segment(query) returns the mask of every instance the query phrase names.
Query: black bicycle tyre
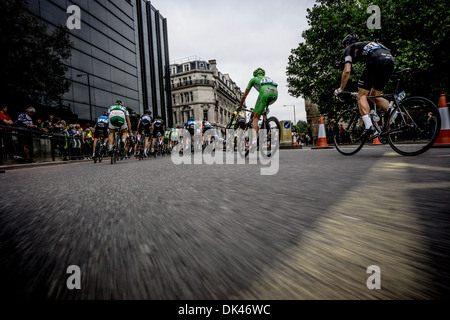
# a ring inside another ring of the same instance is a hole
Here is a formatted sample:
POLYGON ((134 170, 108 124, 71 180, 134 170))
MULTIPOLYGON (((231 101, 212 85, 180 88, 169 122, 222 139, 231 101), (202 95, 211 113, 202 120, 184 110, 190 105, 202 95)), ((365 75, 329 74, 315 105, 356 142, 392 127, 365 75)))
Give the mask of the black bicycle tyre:
MULTIPOLYGON (((411 152, 404 151, 397 145, 396 147, 396 141, 392 137, 394 136, 388 133, 388 142, 393 150, 401 155, 406 156, 416 156, 421 154, 425 152, 431 148, 434 144, 438 138, 440 131, 441 126, 441 122, 440 113, 438 107, 430 100, 426 98, 418 96, 414 96, 406 99, 401 102, 402 106, 406 106, 408 102, 415 101, 424 101, 436 116, 436 126, 433 137, 419 150, 411 152)), ((392 112, 389 118, 389 123, 391 123, 392 117, 396 113, 392 112)), ((418 122, 417 119, 412 119, 416 122, 418 122)), ((396 112, 399 108, 395 108, 396 112)))
POLYGON ((358 121, 359 119, 359 115, 355 113, 354 109, 350 109, 345 111, 338 117, 338 118, 336 123, 334 127, 333 136, 333 142, 338 152, 342 154, 342 155, 349 156, 353 155, 360 151, 363 147, 365 143, 365 139, 362 139, 360 143, 356 148, 351 151, 346 151, 344 147, 338 143, 338 135, 340 134, 339 129, 339 124, 342 119, 346 119, 347 118, 349 114, 350 116, 353 121, 358 121))

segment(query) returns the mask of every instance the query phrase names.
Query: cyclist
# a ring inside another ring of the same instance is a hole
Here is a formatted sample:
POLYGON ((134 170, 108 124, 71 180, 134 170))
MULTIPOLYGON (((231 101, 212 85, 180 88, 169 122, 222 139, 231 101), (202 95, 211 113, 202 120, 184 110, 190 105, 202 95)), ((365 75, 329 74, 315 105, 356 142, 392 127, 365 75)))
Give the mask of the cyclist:
POLYGON ((159 145, 159 140, 158 133, 160 133, 160 136, 164 136, 165 129, 165 125, 164 121, 160 115, 157 115, 154 120, 152 124, 151 130, 153 139, 152 144, 152 153, 156 152, 155 151, 155 143, 158 138, 158 143, 159 145))
MULTIPOLYGON (((370 110, 370 106, 366 96, 375 96, 382 95, 382 91, 387 83, 395 65, 393 56, 387 48, 381 44, 374 42, 359 42, 359 36, 355 34, 349 34, 343 39, 342 43, 344 47, 344 60, 345 66, 342 75, 340 88, 335 90, 336 97, 344 90, 349 79, 350 78, 352 63, 361 62, 366 64, 365 68, 358 82, 358 102, 361 116, 364 123, 365 129, 361 135, 360 140, 365 139, 371 135, 374 130, 369 116, 370 110)), ((387 120, 393 109, 390 105, 388 100, 380 97, 371 99, 373 102, 385 111, 385 120, 387 120)))
POLYGON ((209 121, 203 121, 202 126, 202 142, 207 145, 208 145, 211 143, 211 139, 213 135, 213 133, 212 129, 215 129, 209 121), (206 139, 205 136, 205 132, 206 134, 206 139))
POLYGON ((255 105, 252 126, 252 132, 253 140, 250 148, 253 149, 257 146, 257 142, 258 124, 259 120, 265 109, 276 101, 278 97, 278 93, 277 84, 270 78, 265 76, 265 71, 261 68, 257 68, 253 73, 253 77, 250 81, 240 102, 239 107, 242 107, 250 91, 253 86, 259 93, 259 95, 255 105))
POLYGON ((191 134, 188 136, 182 138, 185 138, 181 141, 183 142, 182 147, 183 151, 187 146, 187 144, 191 143, 191 147, 193 147, 193 143, 192 142, 195 132, 195 122, 193 117, 189 117, 188 120, 184 126, 184 128, 191 134))
POLYGON ((109 121, 108 114, 108 112, 103 112, 101 116, 98 117, 94 130, 94 134, 93 153, 93 158, 95 157, 95 153, 97 144, 100 137, 102 137, 103 141, 101 141, 102 145, 104 143, 108 136, 107 130, 109 121))
POLYGON ((180 139, 180 136, 179 131, 176 127, 175 124, 171 129, 171 140, 170 142, 173 147, 177 145, 180 139))
POLYGON ((109 142, 108 149, 110 154, 112 151, 114 140, 115 130, 119 129, 119 135, 122 131, 122 135, 121 137, 123 146, 125 151, 125 145, 127 137, 127 130, 132 135, 131 128, 131 124, 128 110, 123 106, 122 100, 117 100, 114 105, 111 106, 108 111, 109 119, 109 126, 108 124, 109 132, 109 142))
POLYGON ((171 141, 171 137, 172 129, 170 128, 166 128, 164 135, 164 144, 165 152, 168 153, 169 153, 169 150, 171 141))
POLYGON ((142 137, 142 132, 144 132, 145 139, 144 152, 144 157, 147 157, 147 153, 150 143, 150 138, 152 122, 151 111, 149 110, 145 110, 143 115, 140 119, 138 123, 137 139, 138 143, 142 137))

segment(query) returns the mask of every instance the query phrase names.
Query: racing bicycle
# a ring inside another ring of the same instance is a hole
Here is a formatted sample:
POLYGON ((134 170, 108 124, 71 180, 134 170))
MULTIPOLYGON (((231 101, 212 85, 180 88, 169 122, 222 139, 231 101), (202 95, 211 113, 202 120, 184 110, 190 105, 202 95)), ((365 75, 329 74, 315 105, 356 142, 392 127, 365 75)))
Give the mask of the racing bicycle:
POLYGON ((417 96, 406 98, 405 91, 398 92, 399 85, 402 77, 412 70, 409 68, 398 71, 394 73, 394 77, 397 81, 396 87, 393 93, 366 97, 369 99, 380 97, 387 98, 394 107, 393 111, 388 114, 379 108, 379 110, 371 109, 370 116, 375 133, 366 139, 360 138, 365 127, 360 114, 357 99, 357 93, 353 92, 344 91, 338 95, 339 101, 344 102, 350 102, 352 106, 341 114, 334 125, 333 134, 333 141, 337 151, 344 155, 353 155, 360 151, 367 141, 372 141, 378 138, 382 144, 389 144, 393 150, 402 155, 407 156, 415 156, 423 153, 429 149, 435 142, 439 135, 441 124, 440 113, 436 105, 428 99, 423 97, 417 96))
MULTIPOLYGON (((250 138, 253 120, 254 111, 253 107, 249 109, 241 107, 238 107, 232 116, 226 128, 227 129, 234 129, 234 134, 232 137, 227 131, 227 140, 231 139, 235 141, 231 144, 233 151, 237 150, 241 156, 246 157, 250 150, 250 138), (246 113, 251 113, 248 122, 246 120, 247 118, 246 113)), ((275 116, 268 117, 269 111, 269 105, 262 115, 259 125, 259 130, 266 130, 267 152, 267 157, 271 156, 272 151, 276 151, 279 147, 280 139, 280 122, 275 116), (271 138, 275 136, 275 140, 271 138)), ((258 136, 258 147, 260 147, 259 134, 258 136)))
POLYGON ((112 152, 111 157, 111 164, 115 164, 118 160, 123 160, 125 156, 125 146, 120 136, 121 131, 115 128, 114 133, 114 139, 112 152))
POLYGON ((107 156, 107 144, 104 137, 102 130, 100 133, 100 136, 97 142, 97 144, 94 157, 93 158, 95 164, 98 161, 100 163, 102 162, 103 158, 107 156))

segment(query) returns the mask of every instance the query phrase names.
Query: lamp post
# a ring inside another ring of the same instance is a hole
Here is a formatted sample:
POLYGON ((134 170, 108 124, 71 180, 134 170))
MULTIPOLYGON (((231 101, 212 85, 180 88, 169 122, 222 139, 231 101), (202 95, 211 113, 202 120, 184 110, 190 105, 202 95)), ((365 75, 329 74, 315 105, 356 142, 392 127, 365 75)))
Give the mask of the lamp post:
POLYGON ((90 74, 88 73, 84 73, 80 74, 77 74, 76 77, 81 77, 85 75, 87 76, 88 88, 89 101, 90 115, 90 120, 92 123, 92 110, 91 97, 90 80, 90 74))
POLYGON ((297 123, 296 121, 295 110, 295 105, 284 105, 284 107, 291 106, 293 107, 294 111, 294 125, 298 124, 297 123))

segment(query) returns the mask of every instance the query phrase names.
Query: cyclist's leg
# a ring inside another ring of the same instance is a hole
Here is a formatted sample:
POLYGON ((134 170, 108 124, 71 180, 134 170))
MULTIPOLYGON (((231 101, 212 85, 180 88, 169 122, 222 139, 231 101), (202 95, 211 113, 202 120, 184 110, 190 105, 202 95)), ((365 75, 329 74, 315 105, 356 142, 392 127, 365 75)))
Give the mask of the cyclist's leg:
MULTIPOLYGON (((389 108, 389 101, 386 99, 382 97, 377 97, 379 98, 373 98, 371 99, 374 103, 385 111, 387 111, 389 108)), ((383 94, 382 91, 376 90, 377 89, 372 89, 371 93, 370 91, 370 96, 378 96, 383 94)))
MULTIPOLYGON (((394 68, 394 64, 393 60, 389 59, 385 59, 384 55, 376 61, 379 61, 376 70, 374 83, 372 91, 370 94, 372 96, 382 95, 382 92, 388 81, 392 73, 394 68)), ((385 111, 388 111, 390 107, 389 101, 384 98, 380 97, 378 98, 373 98, 372 100, 374 103, 385 111)), ((380 53, 383 54, 383 52, 380 53)))
POLYGON ((113 147, 114 141, 115 131, 114 127, 110 126, 109 128, 109 132, 108 147, 108 151, 111 151, 113 147))

